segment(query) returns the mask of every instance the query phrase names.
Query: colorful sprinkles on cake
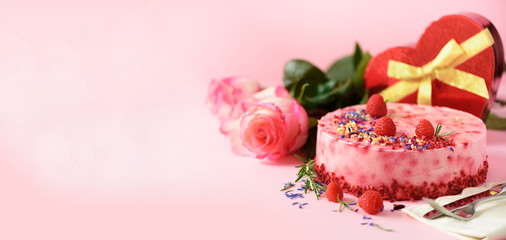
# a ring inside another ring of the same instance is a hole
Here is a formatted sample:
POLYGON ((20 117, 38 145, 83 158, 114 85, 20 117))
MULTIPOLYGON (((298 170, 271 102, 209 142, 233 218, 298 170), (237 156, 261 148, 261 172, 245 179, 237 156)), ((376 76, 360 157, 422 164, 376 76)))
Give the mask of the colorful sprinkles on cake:
POLYGON ((349 111, 345 114, 341 116, 334 116, 333 122, 338 138, 346 138, 355 140, 358 142, 364 142, 373 145, 390 146, 394 149, 418 150, 422 151, 428 149, 432 149, 448 147, 452 151, 455 144, 453 139, 447 139, 437 136, 434 138, 427 140, 423 138, 418 138, 415 136, 409 137, 404 134, 397 136, 390 137, 377 135, 374 131, 374 126, 376 118, 372 118, 366 114, 364 108, 359 111, 349 111), (367 128, 365 122, 366 121, 371 121, 371 127, 367 128))

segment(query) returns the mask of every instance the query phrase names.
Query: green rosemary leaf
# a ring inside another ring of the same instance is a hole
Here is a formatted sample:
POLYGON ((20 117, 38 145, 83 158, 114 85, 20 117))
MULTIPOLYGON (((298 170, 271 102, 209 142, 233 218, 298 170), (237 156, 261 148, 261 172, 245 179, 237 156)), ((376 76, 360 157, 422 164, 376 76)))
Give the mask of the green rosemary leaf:
POLYGON ((342 205, 339 207, 343 206, 350 210, 352 210, 350 206, 346 203, 341 201, 339 198, 340 197, 337 198, 338 202, 342 205))
POLYGON ((316 182, 315 183, 317 188, 321 188, 324 189, 327 187, 325 187, 320 184, 316 182))
POLYGON ((440 135, 441 130, 442 128, 442 124, 441 126, 438 122, 435 130, 435 136, 436 138, 441 137, 443 140, 448 141, 449 141, 449 139, 443 138, 443 137, 453 133, 456 131, 454 130, 450 131, 446 133, 440 135))
POLYGON ((316 189, 314 185, 314 182, 312 181, 310 181, 308 182, 310 190, 314 190, 313 191, 316 189))
POLYGON ((387 229, 382 227, 375 223, 373 223, 373 225, 380 229, 384 231, 393 231, 393 229, 387 229))
POLYGON ((315 181, 317 177, 317 175, 314 168, 316 164, 313 159, 309 160, 302 159, 302 157, 295 155, 298 158, 302 161, 306 163, 295 167, 301 168, 297 174, 297 178, 295 182, 299 181, 301 178, 306 177, 305 182, 304 193, 307 193, 307 190, 310 189, 315 192, 315 194, 318 200, 320 197, 320 191, 326 190, 325 189, 325 187, 315 181))
MULTIPOLYGON (((300 156, 296 154, 295 155, 296 157, 304 163, 306 163, 310 160, 305 159, 300 156)), ((299 165, 300 167, 305 166, 305 164, 301 164, 303 165, 299 165)))
POLYGON ((442 126, 438 123, 435 130, 435 136, 437 137, 438 136, 442 126))
POLYGON ((445 133, 441 135, 439 135, 439 137, 443 137, 448 135, 456 131, 454 130, 451 131, 446 133, 445 133))
POLYGON ((301 174, 298 174, 298 176, 296 180, 294 181, 297 182, 305 175, 301 174))
POLYGON ((288 182, 285 187, 280 190, 281 191, 287 190, 288 189, 294 186, 294 184, 290 182, 288 182))

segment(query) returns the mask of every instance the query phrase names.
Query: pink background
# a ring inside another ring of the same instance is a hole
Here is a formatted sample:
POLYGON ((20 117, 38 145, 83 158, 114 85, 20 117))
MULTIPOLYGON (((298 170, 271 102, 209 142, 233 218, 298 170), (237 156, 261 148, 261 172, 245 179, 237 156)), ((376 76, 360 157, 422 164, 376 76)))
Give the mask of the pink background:
MULTIPOLYGON (((283 183, 294 180, 296 161, 288 159, 277 163, 233 156, 218 130, 218 123, 203 105, 209 79, 237 75, 253 78, 268 86, 281 84, 283 65, 292 58, 304 58, 325 69, 335 58, 351 53, 356 40, 374 55, 389 47, 414 43, 431 21, 445 14, 473 11, 489 18, 506 40, 506 1, 445 1, 433 0, 416 3, 408 1, 263 1, 153 1, 79 1, 71 4, 63 1, 0 1, 0 190, 0 239, 289 239, 325 239, 378 237, 391 239, 420 238, 445 239, 449 236, 425 226, 402 213, 386 211, 373 218, 376 223, 396 230, 392 234, 362 224, 362 214, 348 211, 341 213, 331 212, 338 206, 325 200, 317 201, 310 195, 301 200, 310 203, 300 210, 279 191, 283 183)), ((505 132, 489 131, 488 149, 490 165, 489 181, 505 180, 505 132)), ((499 93, 506 100, 506 85, 499 93)), ((346 201, 355 199, 347 194, 346 201)), ((392 205, 386 202, 386 210, 392 205)))

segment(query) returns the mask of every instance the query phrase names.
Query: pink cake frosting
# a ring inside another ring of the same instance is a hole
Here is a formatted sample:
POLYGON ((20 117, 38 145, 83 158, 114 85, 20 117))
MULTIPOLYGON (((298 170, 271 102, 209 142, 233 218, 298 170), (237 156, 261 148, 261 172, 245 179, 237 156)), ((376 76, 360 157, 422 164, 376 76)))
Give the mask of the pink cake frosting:
POLYGON ((386 200, 413 200, 428 197, 434 198, 439 196, 459 193, 464 188, 481 184, 485 181, 488 168, 486 150, 486 128, 482 120, 468 113, 448 108, 396 103, 387 103, 389 116, 395 122, 397 131, 395 137, 374 137, 374 126, 377 121, 364 113, 365 105, 358 105, 336 110, 326 115, 319 120, 318 128, 315 167, 321 181, 327 184, 332 181, 340 183, 344 191, 359 196, 367 190, 372 189, 379 191, 386 200), (456 130, 450 135, 446 136, 447 140, 434 138, 430 141, 415 138, 414 134, 417 123, 424 118, 430 121, 434 126, 438 123, 443 126, 441 133, 456 130))

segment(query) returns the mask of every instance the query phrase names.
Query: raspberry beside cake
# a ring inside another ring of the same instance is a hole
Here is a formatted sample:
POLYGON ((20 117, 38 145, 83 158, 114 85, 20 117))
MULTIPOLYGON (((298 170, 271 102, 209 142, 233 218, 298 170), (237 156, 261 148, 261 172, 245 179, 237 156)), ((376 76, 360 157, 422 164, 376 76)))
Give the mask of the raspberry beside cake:
POLYGON ((437 107, 396 103, 387 103, 388 115, 395 123, 396 129, 394 136, 380 136, 375 133, 375 126, 378 120, 365 113, 366 105, 358 105, 336 110, 326 115, 319 120, 318 128, 315 167, 321 181, 327 184, 331 182, 337 182, 341 184, 344 191, 357 196, 370 189, 380 192, 383 198, 390 200, 415 200, 424 197, 435 198, 444 195, 460 193, 464 188, 481 184, 485 181, 488 168, 486 149, 486 128, 482 120, 468 113, 444 107, 437 107), (456 130, 451 135, 429 139, 415 137, 415 128, 421 119, 428 119, 434 126, 438 123, 443 126, 441 133, 456 130))

